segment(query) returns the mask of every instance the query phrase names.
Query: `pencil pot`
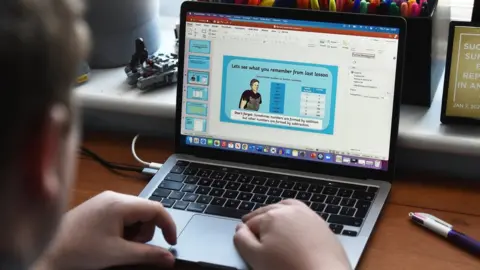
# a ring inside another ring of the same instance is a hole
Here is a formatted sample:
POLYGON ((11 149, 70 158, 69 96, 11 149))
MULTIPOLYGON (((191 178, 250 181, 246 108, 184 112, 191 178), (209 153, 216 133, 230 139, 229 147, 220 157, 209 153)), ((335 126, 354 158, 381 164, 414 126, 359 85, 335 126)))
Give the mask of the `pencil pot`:
MULTIPOLYGON (((440 84, 440 81, 443 73, 447 48, 448 27, 450 20, 450 8, 447 3, 444 7, 438 4, 438 0, 427 0, 428 8, 422 11, 422 15, 415 17, 405 17, 407 24, 407 35, 406 39, 404 75, 402 102, 404 104, 425 106, 429 107, 440 84)), ((304 7, 314 9, 312 5, 315 1, 279 0, 258 0, 254 1, 244 0, 196 0, 198 1, 249 4, 253 5, 294 8, 303 3, 304 7)), ((315 8, 322 10, 330 10, 327 4, 329 0, 318 0, 319 5, 315 8)), ((370 3, 367 7, 368 12, 378 12, 378 8, 370 10, 370 3)), ((369 2, 378 2, 381 0, 365 0, 369 2)), ((365 16, 377 16, 373 14, 365 16)), ((348 12, 343 9, 342 12, 348 12)))

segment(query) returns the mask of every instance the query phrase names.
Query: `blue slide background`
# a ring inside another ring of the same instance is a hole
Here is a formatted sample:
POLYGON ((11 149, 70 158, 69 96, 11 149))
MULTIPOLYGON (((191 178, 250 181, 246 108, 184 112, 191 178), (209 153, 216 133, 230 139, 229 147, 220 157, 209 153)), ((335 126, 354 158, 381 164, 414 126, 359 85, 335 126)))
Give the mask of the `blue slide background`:
POLYGON ((315 132, 325 134, 333 134, 338 72, 338 67, 334 66, 262 59, 231 56, 224 56, 223 61, 222 98, 220 121, 225 122, 271 127, 309 132, 315 132), (272 83, 276 83, 285 84, 284 97, 284 108, 283 113, 277 114, 289 116, 308 118, 300 115, 301 98, 302 88, 307 87, 326 89, 326 101, 325 116, 323 119, 323 129, 319 130, 296 127, 280 126, 272 124, 247 122, 239 120, 232 120, 230 117, 231 110, 239 110, 239 103, 242 93, 250 88, 249 84, 252 79, 256 79, 260 81, 259 92, 263 98, 258 113, 276 113, 271 111, 271 91, 272 83), (312 75, 286 74, 284 73, 236 68, 232 68, 233 65, 246 66, 256 66, 268 68, 286 69, 330 74, 328 77, 320 77, 312 75), (301 81, 283 81, 282 78, 295 79, 301 81), (274 77, 278 79, 269 79, 274 77))

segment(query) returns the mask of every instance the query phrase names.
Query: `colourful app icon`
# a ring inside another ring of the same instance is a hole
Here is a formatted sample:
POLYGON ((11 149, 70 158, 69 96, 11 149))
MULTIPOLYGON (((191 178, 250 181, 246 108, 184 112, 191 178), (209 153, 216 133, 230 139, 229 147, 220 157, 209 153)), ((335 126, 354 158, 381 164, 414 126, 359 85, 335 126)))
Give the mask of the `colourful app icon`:
POLYGON ((312 159, 316 159, 317 157, 317 153, 312 152, 310 155, 310 156, 312 159))
POLYGON ((292 150, 290 149, 286 149, 285 151, 285 155, 290 156, 292 155, 292 150))
POLYGON ((241 143, 235 143, 235 149, 237 149, 237 150, 241 149, 241 143))
POLYGON ((221 143, 221 147, 226 148, 227 146, 227 142, 226 141, 222 141, 221 143))
POLYGON ((292 156, 297 157, 298 157, 299 153, 298 150, 293 150, 292 152, 292 156))
POLYGON ((228 144, 228 148, 229 148, 233 149, 234 147, 234 143, 233 142, 229 142, 228 144))
POLYGON ((194 138, 193 140, 195 144, 199 144, 200 140, 199 138, 194 138))
POLYGON ((351 161, 352 164, 358 164, 358 159, 354 158, 352 158, 351 161))
POLYGON ((257 147, 256 145, 256 151, 259 152, 263 152, 264 150, 263 146, 258 145, 257 147))
POLYGON ((336 157, 336 161, 337 163, 341 163, 343 159, 344 158, 340 155, 337 155, 336 157))
POLYGON ((366 163, 367 166, 373 166, 374 165, 373 161, 367 160, 366 163))
POLYGON ((255 151, 256 150, 256 146, 254 145, 249 145, 249 149, 247 150, 251 151, 255 151))
POLYGON ((281 148, 280 147, 277 151, 279 155, 284 155, 285 151, 285 150, 281 148))
POLYGON ((248 144, 242 144, 242 150, 247 151, 248 149, 248 144))
POLYGON ((213 139, 208 139, 207 142, 208 145, 211 146, 213 145, 213 139))
POLYGON ((327 161, 331 161, 332 159, 332 155, 330 154, 325 154, 325 160, 327 161))
POLYGON ((270 151, 270 147, 269 146, 265 146, 263 150, 264 153, 269 153, 270 151))
POLYGON ((207 144, 207 139, 203 138, 200 139, 200 144, 205 145, 207 144))
POLYGON ((375 167, 377 168, 381 168, 381 161, 377 160, 375 162, 375 167))
POLYGON ((350 163, 351 161, 352 160, 348 157, 344 157, 343 159, 343 163, 350 163))
POLYGON ((324 159, 324 155, 322 153, 318 153, 317 156, 318 160, 323 160, 324 159))
POLYGON ((219 147, 220 145, 220 140, 215 140, 214 142, 214 146, 219 147))
POLYGON ((275 147, 271 147, 270 149, 270 153, 272 154, 276 154, 277 153, 277 149, 275 147))
POLYGON ((361 159, 359 159, 358 164, 361 165, 365 165, 366 164, 365 160, 361 159))
POLYGON ((186 139, 187 143, 192 144, 193 140, 194 139, 190 136, 189 135, 186 139))
POLYGON ((306 152, 304 151, 300 151, 299 153, 299 157, 305 158, 306 156, 306 152))

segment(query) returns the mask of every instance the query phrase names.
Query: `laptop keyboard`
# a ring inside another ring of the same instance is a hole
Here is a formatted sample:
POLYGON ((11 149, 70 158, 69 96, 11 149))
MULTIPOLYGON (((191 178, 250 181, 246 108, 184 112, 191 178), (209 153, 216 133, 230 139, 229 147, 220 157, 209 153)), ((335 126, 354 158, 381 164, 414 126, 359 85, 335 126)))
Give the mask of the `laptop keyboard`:
POLYGON ((357 236, 358 232, 364 221, 378 190, 377 187, 367 186, 323 180, 314 180, 305 178, 259 172, 226 167, 187 162, 179 160, 153 193, 150 199, 161 202, 164 207, 239 219, 244 215, 263 206, 276 203, 289 198, 296 199, 302 201, 326 221, 334 233, 349 236, 357 236))

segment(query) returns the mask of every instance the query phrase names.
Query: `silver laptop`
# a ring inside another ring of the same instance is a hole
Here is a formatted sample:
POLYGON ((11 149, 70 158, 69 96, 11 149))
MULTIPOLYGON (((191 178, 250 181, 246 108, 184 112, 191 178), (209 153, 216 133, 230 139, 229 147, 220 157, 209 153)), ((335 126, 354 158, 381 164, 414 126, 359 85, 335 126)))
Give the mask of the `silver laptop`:
POLYGON ((233 243, 235 228, 242 216, 263 206, 291 197, 302 201, 326 221, 343 245, 352 266, 357 265, 387 198, 394 175, 394 162, 398 128, 405 31, 405 21, 401 18, 307 11, 303 10, 279 9, 192 2, 185 2, 181 9, 180 59, 176 122, 176 151, 139 196, 162 202, 174 219, 177 227, 178 245, 169 247, 158 230, 150 243, 170 249, 178 260, 213 266, 247 269, 247 265, 238 254, 233 243))

